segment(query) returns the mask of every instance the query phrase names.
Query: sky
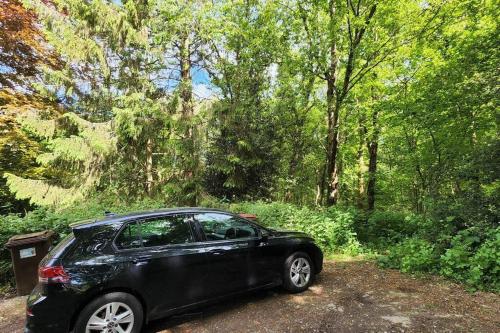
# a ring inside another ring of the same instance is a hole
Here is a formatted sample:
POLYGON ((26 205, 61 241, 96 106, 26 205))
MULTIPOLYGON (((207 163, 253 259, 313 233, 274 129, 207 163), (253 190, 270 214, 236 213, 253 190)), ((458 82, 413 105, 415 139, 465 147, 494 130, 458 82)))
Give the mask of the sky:
POLYGON ((204 99, 209 99, 216 95, 215 94, 216 89, 211 82, 208 74, 206 70, 200 67, 193 67, 191 71, 192 78, 193 84, 193 92, 196 98, 201 100, 204 99))

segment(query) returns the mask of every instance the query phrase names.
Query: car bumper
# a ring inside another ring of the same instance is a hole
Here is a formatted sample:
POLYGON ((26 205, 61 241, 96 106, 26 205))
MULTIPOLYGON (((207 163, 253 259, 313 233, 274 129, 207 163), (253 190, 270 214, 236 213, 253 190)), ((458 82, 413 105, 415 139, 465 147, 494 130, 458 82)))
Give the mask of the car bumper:
POLYGON ((39 333, 60 332, 68 332, 68 329, 61 327, 57 325, 49 325, 45 326, 37 325, 36 328, 28 324, 27 323, 24 329, 24 333, 39 333))
POLYGON ((319 247, 317 247, 316 254, 314 257, 315 271, 316 274, 319 274, 323 269, 323 253, 319 247))
POLYGON ((69 332, 69 325, 62 323, 51 323, 41 322, 32 319, 33 317, 27 316, 26 324, 24 329, 24 333, 65 333, 69 332))
POLYGON ((24 333, 30 333, 34 332, 39 333, 59 333, 68 332, 70 328, 71 319, 75 309, 75 305, 71 297, 63 290, 50 290, 49 292, 43 291, 42 285, 37 285, 30 295, 27 302, 27 308, 26 323, 24 333))

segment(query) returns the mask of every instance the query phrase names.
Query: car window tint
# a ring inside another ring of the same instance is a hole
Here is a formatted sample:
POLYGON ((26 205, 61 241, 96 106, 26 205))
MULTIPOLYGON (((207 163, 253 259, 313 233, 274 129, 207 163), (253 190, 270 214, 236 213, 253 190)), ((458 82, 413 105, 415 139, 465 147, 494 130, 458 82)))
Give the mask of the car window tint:
POLYGON ((172 216, 168 216, 147 220, 141 223, 141 233, 144 247, 158 246, 174 244, 179 244, 192 242, 193 240, 189 224, 187 222, 187 215, 176 215, 172 216))
POLYGON ((141 247, 140 230, 140 225, 136 222, 132 222, 127 225, 117 238, 116 242, 116 246, 121 249, 127 249, 141 247))
POLYGON ((55 246, 50 249, 48 255, 46 256, 51 257, 53 257, 58 254, 59 251, 60 253, 60 249, 64 247, 74 239, 74 235, 72 231, 71 233, 66 236, 55 246))
POLYGON ((258 234, 256 228, 242 219, 235 216, 217 213, 203 213, 201 214, 196 214, 194 219, 198 220, 208 241, 249 238, 256 237, 258 234))

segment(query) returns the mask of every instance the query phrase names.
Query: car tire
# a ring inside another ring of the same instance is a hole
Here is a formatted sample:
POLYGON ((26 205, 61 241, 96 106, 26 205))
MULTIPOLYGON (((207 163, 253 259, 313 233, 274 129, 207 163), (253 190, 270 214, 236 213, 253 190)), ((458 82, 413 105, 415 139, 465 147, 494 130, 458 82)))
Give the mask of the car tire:
POLYGON ((101 296, 95 299, 83 308, 78 317, 74 327, 74 333, 87 333, 87 324, 96 329, 90 332, 105 332, 112 331, 113 326, 119 325, 122 330, 128 333, 140 333, 143 322, 143 311, 141 303, 135 297, 130 294, 122 292, 113 292, 101 296))
POLYGON ((284 281, 283 285, 286 290, 293 293, 298 293, 306 290, 312 284, 314 277, 314 270, 313 263, 311 259, 307 253, 303 252, 295 252, 289 256, 285 262, 283 279, 284 281))

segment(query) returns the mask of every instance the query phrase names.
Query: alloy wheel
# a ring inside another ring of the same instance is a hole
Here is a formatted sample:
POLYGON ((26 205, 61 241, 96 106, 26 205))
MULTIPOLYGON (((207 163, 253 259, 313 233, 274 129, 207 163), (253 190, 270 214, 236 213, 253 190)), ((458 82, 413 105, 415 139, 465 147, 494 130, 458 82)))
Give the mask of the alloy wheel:
POLYGON ((291 265, 290 270, 290 277, 292 282, 295 286, 300 288, 306 286, 309 281, 311 274, 311 269, 308 260, 302 257, 299 257, 294 260, 291 265))
POLYGON ((102 306, 94 312, 87 322, 86 329, 86 333, 93 333, 97 332, 106 333, 130 333, 134 325, 134 314, 129 306, 120 302, 112 302, 102 306))

